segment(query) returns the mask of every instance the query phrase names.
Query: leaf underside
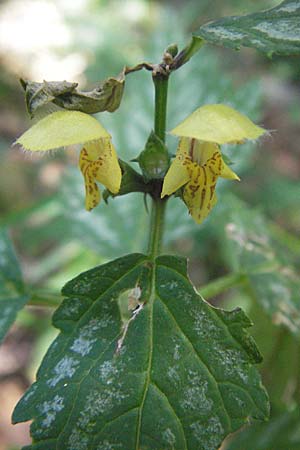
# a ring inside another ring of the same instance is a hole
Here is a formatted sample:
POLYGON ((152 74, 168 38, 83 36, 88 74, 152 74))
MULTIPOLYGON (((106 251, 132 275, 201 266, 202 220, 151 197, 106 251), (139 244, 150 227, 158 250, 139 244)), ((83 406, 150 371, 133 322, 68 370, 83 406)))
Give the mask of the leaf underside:
POLYGON ((160 450, 183 449, 216 450, 227 435, 252 419, 265 420, 268 415, 268 399, 254 364, 260 362, 261 358, 253 341, 244 329, 252 325, 241 309, 228 312, 211 307, 196 292, 187 277, 185 259, 163 255, 153 262, 142 254, 132 254, 87 271, 68 283, 62 291, 66 298, 54 315, 54 325, 62 330, 48 351, 38 372, 37 379, 17 405, 13 417, 14 423, 34 419, 31 428, 33 442, 26 450, 58 449, 63 450, 134 450, 160 450), (132 297, 132 291, 137 293, 136 300, 139 307, 132 315, 125 334, 118 304, 119 296, 132 297))
POLYGON ((14 252, 12 244, 6 231, 2 230, 0 232, 0 343, 15 320, 17 313, 24 306, 28 299, 28 297, 25 292, 20 269, 17 259, 14 252))
POLYGON ((242 46, 255 48, 270 55, 274 54, 283 55, 300 54, 300 0, 286 0, 274 8, 269 10, 244 16, 238 16, 228 17, 205 24, 194 34, 202 38, 208 42, 227 47, 238 49, 242 46))

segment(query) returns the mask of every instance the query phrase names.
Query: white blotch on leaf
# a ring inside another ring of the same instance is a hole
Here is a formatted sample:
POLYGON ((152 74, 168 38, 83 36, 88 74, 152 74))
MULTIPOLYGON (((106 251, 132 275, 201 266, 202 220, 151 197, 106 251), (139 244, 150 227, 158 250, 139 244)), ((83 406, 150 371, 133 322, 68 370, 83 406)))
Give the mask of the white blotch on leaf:
POLYGON ((42 403, 39 407, 41 414, 45 415, 45 417, 42 421, 41 423, 41 427, 43 427, 48 428, 56 418, 56 414, 62 410, 64 407, 63 399, 64 398, 57 395, 50 401, 46 401, 42 403))
POLYGON ((73 357, 64 356, 63 359, 58 362, 54 369, 55 376, 47 380, 47 384, 52 387, 56 386, 58 382, 65 378, 72 378, 79 364, 79 361, 74 359, 73 357))
POLYGON ((173 433, 170 428, 167 428, 167 429, 163 431, 162 436, 163 441, 172 446, 174 446, 176 442, 176 438, 174 434, 173 433))
POLYGON ((178 288, 178 282, 176 281, 172 281, 168 283, 167 286, 169 290, 177 290, 178 288))
POLYGON ((224 435, 224 430, 222 425, 218 417, 211 417, 206 423, 202 423, 199 421, 194 423, 190 425, 192 432, 197 441, 201 443, 201 447, 207 450, 216 450, 220 444, 224 435))
POLYGON ((183 389, 183 399, 181 405, 185 411, 196 411, 200 414, 203 413, 207 413, 211 410, 213 406, 213 402, 208 396, 208 382, 202 378, 196 371, 190 370, 188 374, 188 379, 186 384, 183 389))
POLYGON ((171 384, 176 386, 180 384, 181 376, 180 378, 180 373, 177 371, 178 367, 179 366, 170 366, 167 371, 167 376, 170 381, 171 384))
POLYGON ((71 350, 72 350, 77 353, 78 353, 82 356, 86 356, 91 350, 93 345, 96 341, 96 339, 89 340, 83 336, 79 336, 79 337, 75 339, 73 345, 72 343, 71 350))
POLYGON ((109 442, 110 441, 105 440, 98 444, 96 450, 113 450, 117 449, 122 448, 122 444, 118 444, 109 442))
POLYGON ((289 3, 291 4, 284 5, 278 9, 277 8, 277 12, 294 12, 298 10, 300 11, 300 7, 299 2, 295 2, 293 3, 289 3))
POLYGON ((257 31, 261 32, 267 36, 272 39, 288 41, 293 41, 297 43, 299 40, 299 22, 292 18, 290 19, 281 19, 277 21, 264 21, 256 25, 253 29, 257 31))
POLYGON ((175 344, 173 352, 173 356, 174 360, 179 360, 180 358, 180 351, 179 353, 180 346, 179 344, 175 344))
POLYGON ((85 401, 84 407, 80 413, 80 417, 77 424, 81 427, 86 427, 90 423, 95 420, 96 417, 104 413, 107 413, 116 406, 120 405, 124 399, 125 399, 129 396, 120 390, 120 383, 115 385, 111 385, 107 388, 105 388, 100 391, 92 391, 87 397, 85 401))
POLYGON ((68 440, 68 445, 67 450, 88 450, 89 448, 89 441, 85 434, 80 430, 76 428, 74 429, 73 429, 70 436, 68 440))
POLYGON ((201 309, 198 307, 191 309, 190 313, 192 321, 191 322, 194 330, 201 339, 208 336, 213 336, 215 340, 223 335, 223 331, 218 327, 216 325, 213 320, 205 310, 201 309))
POLYGON ((98 368, 101 381, 107 384, 111 384, 113 381, 113 377, 121 374, 123 369, 120 365, 120 364, 116 367, 113 361, 107 360, 98 368))
POLYGON ((93 337, 98 335, 100 329, 107 326, 110 319, 110 315, 105 315, 100 319, 96 318, 90 319, 89 323, 80 328, 80 333, 78 337, 74 341, 71 347, 70 347, 74 352, 78 353, 82 356, 86 356, 91 350, 93 346, 97 339, 93 337))
POLYGON ((208 32, 216 35, 220 38, 224 39, 237 40, 242 39, 245 35, 246 34, 235 31, 227 29, 221 26, 214 26, 212 29, 209 25, 207 28, 207 30, 208 32))
POLYGON ((224 379, 228 379, 232 377, 237 376, 243 383, 247 384, 249 380, 248 373, 250 364, 245 360, 245 356, 242 351, 232 348, 222 348, 218 346, 213 351, 215 358, 215 364, 221 366, 224 379))
POLYGON ((77 314, 79 311, 82 304, 82 300, 78 298, 72 297, 71 302, 69 298, 67 303, 62 305, 61 308, 60 312, 66 317, 72 317, 72 316, 77 314))

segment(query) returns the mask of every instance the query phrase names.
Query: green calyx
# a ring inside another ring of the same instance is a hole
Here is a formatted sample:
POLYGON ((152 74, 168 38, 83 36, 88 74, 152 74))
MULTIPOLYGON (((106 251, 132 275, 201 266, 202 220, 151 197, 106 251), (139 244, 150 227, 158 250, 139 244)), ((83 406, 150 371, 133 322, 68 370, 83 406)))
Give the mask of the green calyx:
POLYGON ((146 182, 153 179, 162 179, 164 176, 169 166, 170 158, 167 149, 165 145, 159 137, 152 131, 146 143, 145 148, 140 154, 137 160, 139 164, 146 182))

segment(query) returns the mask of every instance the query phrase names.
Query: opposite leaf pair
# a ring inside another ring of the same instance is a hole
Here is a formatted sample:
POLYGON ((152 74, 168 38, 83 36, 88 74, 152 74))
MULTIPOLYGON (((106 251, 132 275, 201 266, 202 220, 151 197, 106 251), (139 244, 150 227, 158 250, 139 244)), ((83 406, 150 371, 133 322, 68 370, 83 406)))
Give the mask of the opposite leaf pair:
MULTIPOLYGON (((246 117, 226 105, 206 105, 198 109, 174 129, 171 133, 181 138, 175 158, 167 172, 163 182, 161 197, 172 194, 183 187, 182 197, 195 221, 199 223, 203 221, 217 201, 215 190, 218 177, 238 180, 239 178, 223 161, 219 146, 226 143, 242 143, 247 139, 256 139, 264 133, 263 129, 257 126, 246 117)), ((120 188, 122 175, 117 155, 109 134, 96 119, 84 113, 76 111, 57 111, 42 119, 21 136, 17 141, 25 150, 34 151, 44 151, 77 144, 83 145, 80 155, 79 166, 84 177, 86 192, 86 209, 91 210, 100 202, 101 196, 96 180, 114 194, 118 194, 120 188)))

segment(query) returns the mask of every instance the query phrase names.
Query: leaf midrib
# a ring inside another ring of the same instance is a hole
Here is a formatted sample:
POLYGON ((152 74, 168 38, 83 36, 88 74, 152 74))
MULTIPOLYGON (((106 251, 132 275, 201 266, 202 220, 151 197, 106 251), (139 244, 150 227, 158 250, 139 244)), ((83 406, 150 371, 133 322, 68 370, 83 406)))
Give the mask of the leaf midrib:
POLYGON ((153 355, 153 307, 155 296, 155 266, 154 263, 152 267, 151 280, 151 287, 148 305, 150 309, 149 316, 149 357, 143 394, 141 404, 139 408, 137 423, 136 438, 135 450, 139 450, 140 439, 141 435, 141 430, 142 418, 143 410, 148 391, 151 380, 151 374, 153 355))

